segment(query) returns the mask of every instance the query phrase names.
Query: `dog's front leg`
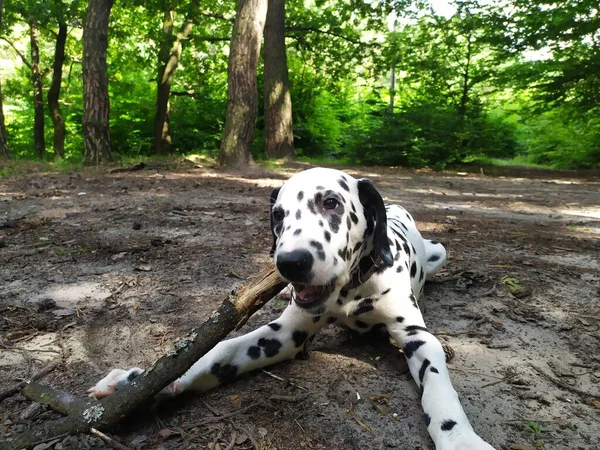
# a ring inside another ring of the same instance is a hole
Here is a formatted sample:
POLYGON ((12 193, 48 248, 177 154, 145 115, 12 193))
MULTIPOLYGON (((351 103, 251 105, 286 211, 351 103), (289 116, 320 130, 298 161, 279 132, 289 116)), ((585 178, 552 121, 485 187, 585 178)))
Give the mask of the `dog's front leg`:
MULTIPOLYGON (((315 335, 325 323, 325 317, 317 317, 306 315, 292 302, 278 319, 247 334, 221 342, 191 367, 183 376, 161 391, 161 397, 178 395, 187 390, 205 391, 214 387, 223 382, 231 380, 246 372, 292 358, 302 351, 308 338, 315 335)), ((144 370, 137 368, 126 370, 115 369, 106 377, 88 391, 99 398, 109 395, 122 385, 131 383, 144 370)))
POLYGON ((452 385, 445 361, 445 355, 441 343, 426 329, 420 310, 416 308, 411 300, 412 294, 406 293, 406 302, 397 302, 403 303, 402 308, 397 310, 398 314, 392 314, 386 327, 393 339, 403 348, 412 377, 420 388, 422 393, 421 403, 424 411, 426 424, 437 450, 494 450, 491 446, 482 440, 473 430, 463 410, 457 394, 452 385))

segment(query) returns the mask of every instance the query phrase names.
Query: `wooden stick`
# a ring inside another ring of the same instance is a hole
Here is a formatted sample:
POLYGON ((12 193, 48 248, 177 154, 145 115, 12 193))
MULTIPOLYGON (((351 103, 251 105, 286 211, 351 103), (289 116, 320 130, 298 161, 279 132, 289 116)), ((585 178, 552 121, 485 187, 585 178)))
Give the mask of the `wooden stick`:
POLYGON ((15 385, 0 392, 0 402, 5 399, 17 393, 23 389, 28 383, 32 381, 36 381, 44 377, 57 368, 61 363, 57 361, 50 364, 38 372, 33 375, 29 380, 24 380, 15 385))
MULTIPOLYGON (((89 399, 77 404, 73 411, 65 406, 70 415, 54 421, 42 423, 20 434, 0 440, 0 450, 19 449, 47 441, 55 436, 88 432, 91 428, 108 429, 126 417, 142 405, 151 400, 166 386, 184 374, 193 364, 227 336, 230 331, 239 329, 251 315, 263 306, 287 285, 278 275, 271 260, 254 278, 249 284, 240 287, 237 292, 222 302, 221 306, 202 324, 176 343, 172 349, 165 355, 156 361, 137 378, 133 384, 124 387, 112 395, 102 400, 89 399)), ((70 398, 73 396, 61 397, 62 393, 55 399, 70 398)))

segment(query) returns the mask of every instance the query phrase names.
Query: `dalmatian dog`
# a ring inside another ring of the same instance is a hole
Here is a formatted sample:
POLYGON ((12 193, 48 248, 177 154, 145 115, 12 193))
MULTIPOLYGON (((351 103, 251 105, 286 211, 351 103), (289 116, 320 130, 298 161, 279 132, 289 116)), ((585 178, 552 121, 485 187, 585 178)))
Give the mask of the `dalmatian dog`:
MULTIPOLYGON (((278 319, 245 335, 221 342, 191 367, 187 373, 163 390, 162 395, 173 396, 190 390, 205 391, 247 372, 295 357, 304 350, 306 343, 327 324, 343 325, 362 334, 376 328, 385 329, 402 348, 412 376, 422 393, 421 401, 428 431, 438 450, 489 450, 493 448, 476 434, 464 412, 450 379, 442 346, 426 327, 418 304, 426 278, 440 269, 446 259, 446 251, 440 243, 422 238, 411 215, 399 205, 385 205, 381 196, 369 179, 356 179, 341 171, 324 168, 314 168, 296 174, 271 194, 271 227, 273 235, 272 254, 279 274, 291 284, 292 301, 278 319)), ((143 371, 140 367, 127 370, 115 369, 88 391, 98 399, 107 396, 124 384, 130 383, 143 371)))

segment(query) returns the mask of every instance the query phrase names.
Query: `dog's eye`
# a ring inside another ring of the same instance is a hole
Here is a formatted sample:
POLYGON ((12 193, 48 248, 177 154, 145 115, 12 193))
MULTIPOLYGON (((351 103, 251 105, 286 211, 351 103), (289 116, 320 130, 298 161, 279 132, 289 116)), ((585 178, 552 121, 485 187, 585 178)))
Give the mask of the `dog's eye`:
POLYGON ((283 220, 285 216, 284 211, 281 209, 274 209, 272 213, 274 221, 278 222, 283 221, 283 220))
POLYGON ((339 203, 336 199, 332 198, 328 198, 323 202, 323 206, 325 210, 332 210, 336 208, 339 204, 339 203))

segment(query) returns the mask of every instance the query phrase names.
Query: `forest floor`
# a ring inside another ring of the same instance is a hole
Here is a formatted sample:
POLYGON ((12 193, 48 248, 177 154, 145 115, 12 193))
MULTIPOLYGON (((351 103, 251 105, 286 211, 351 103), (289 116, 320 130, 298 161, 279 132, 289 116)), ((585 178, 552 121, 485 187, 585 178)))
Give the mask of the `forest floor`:
MULTIPOLYGON (((306 164, 294 163, 275 170, 253 169, 238 174, 192 164, 166 168, 156 165, 142 171, 115 173, 91 170, 67 174, 31 173, 0 180, 0 391, 62 357, 66 363, 41 381, 84 398, 87 389, 114 367, 145 367, 168 348, 175 339, 205 320, 230 291, 255 272, 267 258, 270 245, 268 202, 269 191, 306 164)), ((475 430, 498 449, 600 449, 600 178, 542 171, 519 172, 509 168, 497 175, 441 173, 385 168, 347 169, 351 174, 370 177, 388 202, 399 203, 412 212, 424 236, 443 242, 450 256, 444 272, 427 289, 427 326, 456 353, 449 365, 453 382, 475 430)), ((282 382, 259 370, 205 394, 189 394, 126 421, 113 433, 131 448, 160 449, 378 449, 433 449, 423 418, 418 391, 397 348, 385 342, 367 342, 354 339, 343 329, 330 327, 315 337, 309 359, 278 364, 267 369, 282 382), (279 402, 272 395, 292 396, 293 402, 279 402), (206 417, 222 416, 207 424, 198 424, 206 417)), ((0 402, 0 437, 27 429, 31 424, 57 417, 57 413, 34 407, 19 394, 0 402)), ((65 449, 105 448, 105 444, 90 435, 64 438, 48 448, 65 449)), ((249 321, 242 333, 277 317, 286 301, 275 298, 249 321)))

